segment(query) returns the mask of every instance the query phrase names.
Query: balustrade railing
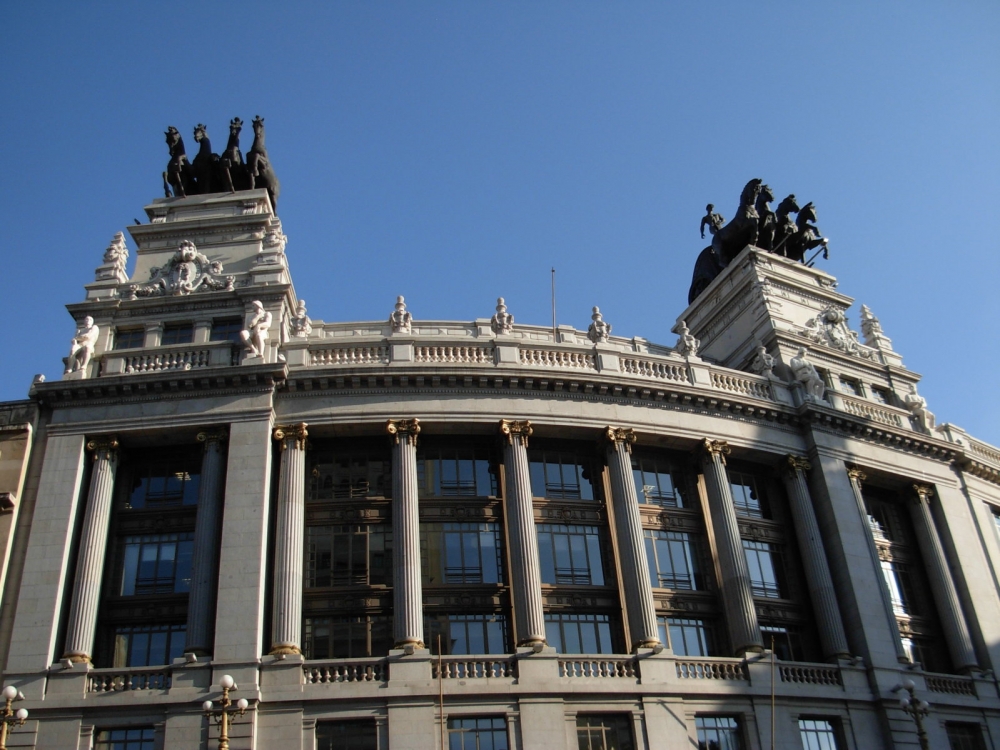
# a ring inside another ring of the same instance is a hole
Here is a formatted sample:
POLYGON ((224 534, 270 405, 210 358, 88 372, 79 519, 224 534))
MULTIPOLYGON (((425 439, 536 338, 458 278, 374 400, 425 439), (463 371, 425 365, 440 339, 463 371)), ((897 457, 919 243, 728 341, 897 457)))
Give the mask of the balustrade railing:
POLYGON ((773 395, 769 383, 732 373, 726 373, 713 370, 711 374, 712 385, 717 389, 736 393, 764 400, 773 400, 773 395))
POLYGON ((422 363, 448 364, 452 363, 463 364, 492 364, 494 360, 493 348, 489 346, 431 346, 419 345, 414 347, 414 361, 422 363))
POLYGON ((957 695, 963 695, 973 697, 977 696, 974 683, 971 678, 958 676, 944 675, 934 675, 926 674, 925 678, 928 689, 933 692, 957 695))
POLYGON ((686 383, 690 382, 686 366, 678 363, 662 362, 632 357, 622 357, 620 361, 623 372, 634 375, 668 381, 686 383))
POLYGON ((171 674, 168 667, 155 670, 132 670, 126 669, 108 670, 94 669, 88 674, 87 683, 87 693, 105 693, 138 690, 168 690, 171 686, 171 674))
POLYGON ((639 666, 635 657, 574 657, 560 656, 559 661, 559 677, 582 678, 639 678, 639 666))
POLYGON ((903 427, 903 422, 901 415, 893 411, 865 401, 839 393, 844 411, 879 423, 895 427, 903 427))
POLYGON ((453 679, 513 678, 517 676, 516 661, 513 657, 470 657, 466 656, 454 657, 441 657, 441 659, 432 662, 434 678, 453 679))
POLYGON ((385 659, 377 659, 349 660, 348 659, 326 662, 306 662, 303 666, 303 671, 306 684, 351 683, 370 682, 386 682, 388 678, 388 665, 385 659))
POLYGON ((379 345, 357 345, 319 349, 310 351, 310 361, 315 366, 346 366, 387 364, 389 360, 389 347, 379 345))
POLYGON ((829 686, 839 686, 843 684, 839 667, 817 665, 813 666, 791 665, 781 664, 779 668, 780 680, 785 683, 822 685, 829 686))
POLYGON ((581 352, 527 348, 520 348, 519 353, 520 363, 524 365, 560 368, 595 369, 595 359, 593 354, 581 352))
POLYGON ((713 660, 701 659, 696 661, 692 660, 677 660, 675 664, 678 677, 682 679, 717 680, 747 680, 745 666, 741 660, 713 660))

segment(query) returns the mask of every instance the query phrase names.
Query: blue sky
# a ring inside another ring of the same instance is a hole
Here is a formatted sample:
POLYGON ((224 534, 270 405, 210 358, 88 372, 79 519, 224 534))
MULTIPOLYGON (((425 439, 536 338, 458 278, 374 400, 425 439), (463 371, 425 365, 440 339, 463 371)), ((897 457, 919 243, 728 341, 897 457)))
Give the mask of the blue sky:
POLYGON ((728 219, 748 178, 762 177, 780 198, 790 192, 817 205, 821 230, 831 238, 831 259, 822 264, 858 302, 849 319, 856 330, 859 303, 869 304, 908 366, 925 376, 920 389, 939 418, 1000 444, 1000 400, 994 397, 1000 366, 997 206, 1000 195, 1000 3, 855 3, 429 2, 243 3, 4 3, 0 10, 6 41, 0 49, 0 88, 6 116, 0 182, 5 323, 0 329, 0 399, 24 398, 34 372, 57 378, 74 326, 63 304, 80 300, 108 242, 162 192, 160 175, 168 159, 162 131, 175 124, 193 154, 192 126, 205 122, 217 152, 224 148, 229 118, 266 117, 269 154, 282 183, 280 208, 296 290, 314 318, 330 321, 384 319, 401 293, 416 318, 467 320, 490 315, 501 294, 519 322, 549 324, 549 267, 558 268, 558 322, 584 328, 596 303, 619 334, 672 344, 671 324, 685 306, 704 205, 713 201, 728 219))

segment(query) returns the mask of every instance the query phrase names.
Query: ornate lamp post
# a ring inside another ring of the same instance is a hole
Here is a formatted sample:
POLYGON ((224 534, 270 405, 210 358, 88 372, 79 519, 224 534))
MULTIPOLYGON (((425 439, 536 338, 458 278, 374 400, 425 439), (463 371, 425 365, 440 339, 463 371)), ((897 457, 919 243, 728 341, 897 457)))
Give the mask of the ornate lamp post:
POLYGON ((238 689, 232 676, 224 675, 219 682, 222 689, 222 697, 219 702, 220 708, 215 711, 213 701, 208 700, 203 703, 203 707, 205 714, 210 720, 214 718, 220 724, 220 733, 218 750, 229 750, 229 729, 231 722, 231 714, 237 711, 241 717, 249 706, 247 699, 242 698, 237 701, 235 709, 232 707, 233 703, 229 695, 230 691, 234 691, 238 689))
POLYGON ((914 720, 916 727, 921 750, 929 750, 929 743, 928 736, 923 724, 923 718, 929 714, 929 705, 925 700, 915 698, 915 683, 909 679, 893 688, 892 692, 903 690, 909 694, 901 697, 899 702, 900 708, 914 720))
POLYGON ((9 685, 2 690, 2 695, 5 700, 5 704, 2 716, 0 716, 0 750, 6 750, 6 744, 9 731, 16 725, 20 726, 24 724, 28 716, 28 712, 25 708, 18 709, 15 713, 12 709, 12 702, 16 700, 23 700, 24 696, 20 693, 16 687, 9 685))

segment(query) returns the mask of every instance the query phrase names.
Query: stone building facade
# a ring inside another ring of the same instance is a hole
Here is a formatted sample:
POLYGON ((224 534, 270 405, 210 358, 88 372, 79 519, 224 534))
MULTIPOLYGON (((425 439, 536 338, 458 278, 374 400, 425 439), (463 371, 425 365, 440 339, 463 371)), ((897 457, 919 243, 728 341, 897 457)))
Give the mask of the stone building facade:
POLYGON ((145 208, 150 222, 128 227, 138 249, 132 272, 122 235, 108 246, 83 301, 67 306, 78 327, 61 381, 32 383, 28 401, 0 405, 0 542, 4 561, 0 637, 3 680, 23 692, 29 720, 11 732, 7 746, 63 750, 218 747, 219 727, 202 713, 227 673, 250 706, 231 726, 232 749, 635 748, 919 748, 917 725, 899 704, 908 680, 928 710, 922 721, 931 748, 1000 748, 1000 697, 994 671, 1000 663, 1000 451, 934 418, 874 314, 862 307, 859 336, 848 324, 849 299, 828 273, 746 248, 678 318, 673 346, 615 335, 596 307, 588 331, 517 324, 501 300, 494 315, 467 322, 421 321, 400 297, 384 321, 329 323, 310 319, 291 282, 285 236, 264 190, 157 200, 145 208))

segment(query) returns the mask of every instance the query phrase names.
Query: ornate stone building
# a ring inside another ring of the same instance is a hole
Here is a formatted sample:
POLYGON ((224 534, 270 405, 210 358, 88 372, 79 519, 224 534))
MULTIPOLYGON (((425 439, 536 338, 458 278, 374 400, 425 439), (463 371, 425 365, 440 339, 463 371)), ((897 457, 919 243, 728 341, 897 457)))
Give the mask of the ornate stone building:
POLYGON ((1000 697, 994 671, 1000 663, 1000 451, 947 424, 938 426, 874 314, 861 308, 861 337, 848 325, 851 302, 828 273, 752 248, 744 249, 678 318, 674 346, 616 335, 595 306, 589 331, 521 325, 500 299, 496 315, 467 322, 426 321, 400 297, 382 321, 330 323, 310 319, 292 284, 282 228, 265 189, 156 200, 145 209, 150 222, 128 228, 139 251, 130 275, 124 238, 113 239, 83 301, 67 306, 78 326, 61 381, 33 383, 29 401, 0 405, 0 540, 4 558, 0 645, 3 680, 23 693, 29 720, 11 731, 6 746, 60 750, 215 749, 220 727, 204 715, 203 701, 219 701, 223 674, 249 704, 228 730, 231 749, 433 748, 746 748, 918 748, 917 713, 931 748, 1000 748, 1000 697))

